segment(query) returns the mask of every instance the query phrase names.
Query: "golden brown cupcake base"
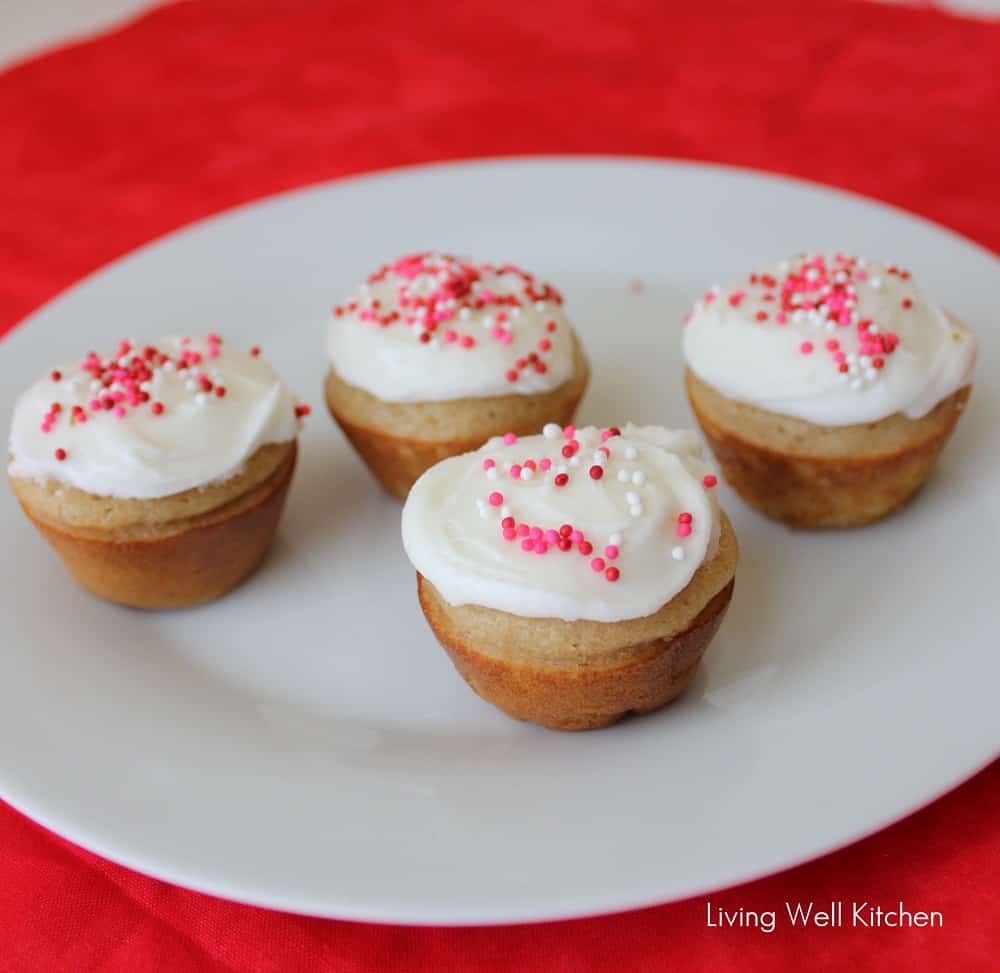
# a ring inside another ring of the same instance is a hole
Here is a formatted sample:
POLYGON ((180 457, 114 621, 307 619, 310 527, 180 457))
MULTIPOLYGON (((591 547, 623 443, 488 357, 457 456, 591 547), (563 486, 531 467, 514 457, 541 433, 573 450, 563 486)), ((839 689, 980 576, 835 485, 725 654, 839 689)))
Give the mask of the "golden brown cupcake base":
POLYGON ((386 402, 345 381, 331 369, 325 380, 325 396, 330 413, 383 488, 394 497, 404 500, 415 481, 431 466, 444 459, 477 449, 491 437, 509 432, 519 435, 536 434, 547 421, 566 425, 572 421, 589 379, 589 365, 580 345, 574 336, 574 372, 570 379, 552 391, 533 395, 514 394, 501 396, 415 403, 394 403, 386 402))
POLYGON ((718 552, 701 566, 685 590, 652 616, 612 623, 526 618, 478 606, 450 606, 426 578, 417 573, 418 597, 429 624, 464 679, 477 694, 515 719, 530 721, 553 730, 584 730, 606 727, 633 713, 649 713, 673 701, 689 686, 704 653, 722 621, 733 592, 737 547, 731 527, 724 516, 718 552))
POLYGON ((245 579, 261 562, 271 542, 281 515, 296 462, 296 447, 294 443, 284 445, 282 461, 267 478, 218 507, 186 519, 159 524, 155 532, 102 530, 54 523, 37 517, 31 506, 22 499, 22 507, 43 536, 56 551, 79 583, 93 593, 111 601, 137 608, 172 608, 192 606, 220 597, 245 579))
POLYGON ((838 427, 821 426, 774 413, 726 398, 687 370, 686 387, 690 405, 726 479, 743 500, 764 515, 797 528, 840 528, 872 524, 901 508, 925 482, 960 417, 971 390, 967 385, 942 401, 928 415, 914 421, 898 413, 878 422, 838 427))

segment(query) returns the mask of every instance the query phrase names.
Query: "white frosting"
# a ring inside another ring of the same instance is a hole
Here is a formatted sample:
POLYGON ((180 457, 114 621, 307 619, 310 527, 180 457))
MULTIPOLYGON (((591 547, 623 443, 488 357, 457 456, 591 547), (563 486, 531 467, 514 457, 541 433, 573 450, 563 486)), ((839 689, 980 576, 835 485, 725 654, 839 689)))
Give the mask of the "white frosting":
POLYGON ((922 295, 907 273, 877 262, 838 255, 789 259, 727 290, 714 289, 696 304, 683 333, 684 354, 693 373, 725 396, 770 411, 824 425, 837 426, 877 421, 899 412, 913 419, 926 415, 936 404, 971 381, 978 347, 975 335, 922 295))
POLYGON ((572 333, 557 291, 512 265, 478 264, 439 254, 420 254, 400 259, 371 276, 356 298, 334 309, 328 328, 327 351, 334 370, 349 383, 389 402, 443 401, 457 398, 539 393, 557 388, 573 375, 572 333))
POLYGON ((169 360, 153 357, 136 382, 134 358, 143 356, 144 346, 127 350, 124 343, 114 357, 91 356, 83 363, 62 367, 30 387, 17 401, 11 429, 9 473, 14 477, 58 481, 92 494, 122 498, 157 498, 226 479, 238 473, 246 459, 263 445, 291 441, 298 432, 297 408, 287 388, 268 364, 244 351, 213 338, 164 338, 151 345, 169 360), (110 410, 103 407, 109 397, 119 399, 110 410), (186 367, 178 368, 180 360, 198 358, 186 367), (59 412, 53 415, 52 403, 59 403, 59 412))
POLYGON ((412 563, 452 605, 476 604, 523 616, 611 622, 653 614, 683 589, 718 541, 719 517, 712 490, 702 480, 708 474, 695 433, 629 425, 603 443, 611 453, 606 460, 597 450, 602 444, 601 433, 594 427, 574 431, 580 449, 572 459, 560 453, 569 440, 559 426, 549 425, 543 435, 524 437, 509 445, 498 437, 473 453, 447 459, 426 471, 411 490, 402 514, 403 544, 412 563), (503 518, 541 530, 544 553, 523 549, 532 536, 503 537, 503 518), (552 542, 563 524, 581 532, 594 550, 581 553, 578 540, 565 552, 552 542), (537 464, 527 480, 515 466, 530 458, 537 464), (679 536, 679 515, 691 514, 688 536, 679 536), (589 474, 597 456, 602 456, 603 476, 596 480, 589 474), (616 567, 621 576, 610 582, 604 571, 616 567), (617 556, 609 557, 608 544, 618 547, 617 556), (591 562, 597 556, 605 563, 595 570, 591 562), (564 475, 569 481, 557 486, 555 477, 564 475), (503 496, 500 503, 491 502, 491 493, 503 496), (483 468, 491 459, 493 471, 483 468))

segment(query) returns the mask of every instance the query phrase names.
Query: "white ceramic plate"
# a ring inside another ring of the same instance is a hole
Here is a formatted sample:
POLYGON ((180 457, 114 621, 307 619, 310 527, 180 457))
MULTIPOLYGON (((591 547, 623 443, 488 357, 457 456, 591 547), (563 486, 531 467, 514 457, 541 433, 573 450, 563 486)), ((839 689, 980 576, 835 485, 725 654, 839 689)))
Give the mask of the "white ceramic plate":
POLYGON ((867 834, 939 795, 991 760, 1000 740, 1000 657, 992 640, 1000 564, 1000 440, 996 314, 1000 261, 949 232, 874 202, 800 182, 721 168, 646 161, 559 159, 446 165, 397 171, 299 191, 245 207, 166 238, 110 266, 43 308, 0 345, 0 413, 7 416, 18 388, 57 361, 130 335, 217 329, 231 340, 258 344, 305 398, 320 406, 325 310, 385 257, 430 246, 521 262, 557 283, 591 355, 595 376, 581 413, 584 421, 691 423, 681 389, 680 317, 709 283, 742 273, 762 259, 808 248, 843 248, 898 261, 982 334, 984 347, 972 403, 930 484, 908 510, 876 528, 840 533, 792 533, 751 513, 726 489, 721 496, 738 530, 742 556, 732 608, 691 691, 664 712, 591 734, 562 735, 511 722, 467 690, 424 624, 398 535, 399 505, 381 494, 321 407, 310 419, 280 540, 263 569, 236 593, 200 610, 156 614, 118 609, 78 591, 7 495, 0 499, 2 650, 0 654, 0 793, 16 807, 75 842, 147 873, 234 899, 320 915, 416 923, 474 923, 565 917, 677 899, 772 872, 867 834))

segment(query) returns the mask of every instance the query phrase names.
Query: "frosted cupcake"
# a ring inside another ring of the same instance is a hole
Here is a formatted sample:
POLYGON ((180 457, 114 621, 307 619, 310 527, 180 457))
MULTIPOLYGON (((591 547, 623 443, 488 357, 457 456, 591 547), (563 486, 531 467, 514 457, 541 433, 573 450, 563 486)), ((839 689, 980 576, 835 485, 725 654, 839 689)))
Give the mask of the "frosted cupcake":
POLYGON ((563 298, 554 288, 513 265, 479 263, 433 252, 401 258, 370 275, 357 297, 334 309, 326 341, 331 366, 324 386, 330 412, 386 491, 402 499, 422 472, 441 459, 477 448, 490 437, 512 429, 516 434, 537 432, 549 418, 570 423, 588 382, 589 362, 563 310, 563 298))
POLYGON ((309 409, 296 405, 285 385, 254 349, 248 354, 210 335, 206 338, 165 338, 144 346, 123 340, 112 355, 89 354, 81 363, 60 367, 31 386, 16 403, 9 443, 9 483, 28 516, 82 586, 109 600, 136 607, 157 608, 193 605, 218 597, 242 581, 261 561, 274 535, 294 468, 299 420, 309 409))
POLYGON ((597 430, 547 424, 542 435, 518 438, 514 433, 491 441, 477 451, 445 460, 428 470, 414 486, 403 509, 402 532, 405 549, 416 570, 420 603, 431 628, 468 684, 482 697, 513 717, 556 729, 579 730, 607 726, 630 712, 645 713, 663 706, 685 690, 724 615, 732 593, 737 554, 734 531, 714 499, 715 478, 702 461, 696 434, 649 427, 597 430))
POLYGON ((728 482, 749 504, 767 516, 801 527, 846 527, 874 522, 902 506, 925 481, 955 426, 970 393, 978 342, 965 325, 920 293, 907 270, 838 253, 832 256, 799 255, 724 290, 715 287, 696 304, 684 331, 687 395, 728 482))

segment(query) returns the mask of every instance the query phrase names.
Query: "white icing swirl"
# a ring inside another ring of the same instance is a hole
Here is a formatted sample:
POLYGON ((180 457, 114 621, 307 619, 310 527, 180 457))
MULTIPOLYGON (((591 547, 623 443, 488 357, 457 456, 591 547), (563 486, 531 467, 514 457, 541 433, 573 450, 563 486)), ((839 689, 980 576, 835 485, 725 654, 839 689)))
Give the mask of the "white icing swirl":
POLYGON ((114 357, 91 356, 83 363, 62 367, 33 385, 17 400, 11 428, 9 474, 15 477, 55 481, 101 496, 146 499, 162 497, 232 477, 260 446, 294 440, 298 430, 297 408, 286 386, 267 363, 244 351, 221 342, 211 339, 167 337, 149 345, 158 353, 145 360, 143 346, 133 349, 123 342, 114 357), (192 360, 183 367, 176 367, 186 356, 192 360), (134 363, 142 357, 146 368, 134 363))
POLYGON ((513 265, 479 264, 445 255, 427 253, 401 258, 371 276, 357 297, 334 309, 328 328, 327 351, 333 368, 343 380, 389 402, 447 401, 460 398, 539 393, 557 388, 573 376, 573 343, 559 293, 513 265))
POLYGON ((942 400, 971 381, 978 346, 974 334, 921 294, 906 271, 863 259, 836 255, 819 257, 807 256, 785 261, 727 290, 714 289, 696 304, 684 330, 683 343, 686 360, 694 374, 728 398, 821 425, 836 426, 878 421, 898 412, 914 420, 927 414, 942 400))
POLYGON ((411 561, 451 605, 476 604, 522 616, 611 622, 653 614, 683 589, 718 541, 719 517, 695 433, 629 425, 602 443, 601 432, 593 427, 574 431, 580 449, 571 459, 562 456, 562 448, 574 440, 552 424, 543 433, 506 444, 498 437, 473 453, 447 459, 426 471, 411 490, 402 514, 403 545, 411 561), (584 535, 563 551, 556 543, 564 524, 584 535), (512 517, 515 537, 505 540, 503 524, 512 517), (591 477, 590 467, 603 464, 601 479, 591 477), (525 480, 524 463, 529 457, 536 465, 525 480), (610 567, 621 574, 611 582, 606 573, 610 567), (691 514, 686 528, 677 520, 683 514, 691 514), (539 530, 525 537, 521 525, 539 530), (609 458, 598 452, 602 444, 611 452, 609 458), (569 479, 557 486, 557 476, 569 479))

